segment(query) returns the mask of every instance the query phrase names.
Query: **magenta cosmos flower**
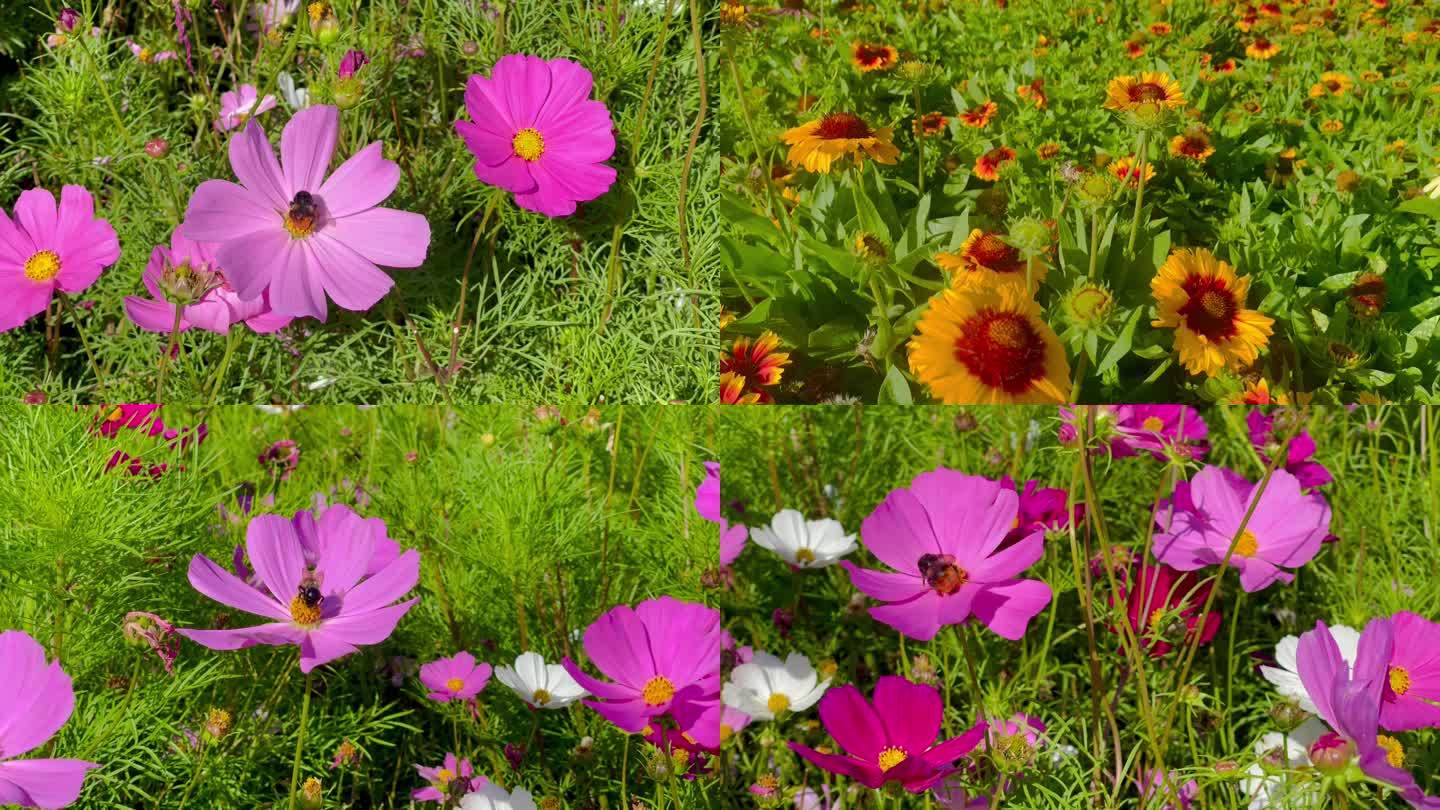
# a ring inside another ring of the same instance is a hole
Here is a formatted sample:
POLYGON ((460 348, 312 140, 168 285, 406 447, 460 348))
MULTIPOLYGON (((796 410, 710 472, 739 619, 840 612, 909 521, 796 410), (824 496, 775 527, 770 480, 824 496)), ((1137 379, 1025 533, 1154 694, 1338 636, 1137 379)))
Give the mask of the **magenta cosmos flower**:
POLYGON ((730 526, 721 512, 720 462, 709 461, 704 463, 706 477, 696 489, 695 508, 702 518, 719 526, 720 534, 720 565, 729 566, 743 550, 748 534, 747 528, 742 525, 730 526))
POLYGON ((58 661, 47 665, 43 647, 26 633, 12 630, 0 633, 0 679, 6 686, 4 697, 0 699, 0 803, 43 808, 65 807, 76 801, 88 770, 99 767, 96 763, 69 759, 15 759, 45 744, 70 717, 75 706, 71 680, 58 661))
POLYGON ((11 330, 48 308, 56 289, 70 294, 82 291, 95 282, 104 268, 114 263, 120 257, 120 246, 114 230, 106 220, 95 217, 93 196, 82 186, 67 185, 62 188, 58 209, 53 194, 46 189, 31 189, 21 193, 15 204, 13 221, 0 209, 0 331, 11 330))
POLYGON ((1354 764, 1367 776, 1397 790, 1413 807, 1440 810, 1440 798, 1426 796, 1411 773, 1404 769, 1405 751, 1399 740, 1379 733, 1382 693, 1387 681, 1387 662, 1392 659, 1395 641, 1391 620, 1375 619, 1369 623, 1361 634, 1353 668, 1347 664, 1332 634, 1323 622, 1317 622, 1316 629, 1301 635, 1296 654, 1297 669, 1301 682, 1317 708, 1317 713, 1334 731, 1321 736, 1310 746, 1309 757, 1318 769, 1328 774, 1339 772, 1354 764))
POLYGON ((584 703, 625 732, 636 733, 660 724, 660 717, 668 715, 679 730, 688 732, 701 744, 711 749, 719 745, 720 683, 719 661, 721 628, 719 610, 665 596, 639 603, 634 609, 619 604, 600 617, 584 633, 584 647, 592 663, 613 681, 603 681, 587 674, 568 657, 561 663, 574 679, 597 698, 584 703))
POLYGON ((831 688, 819 702, 819 713, 826 730, 846 754, 823 754, 792 741, 788 745, 800 756, 826 771, 850 777, 868 788, 878 788, 888 782, 898 782, 910 793, 919 793, 935 785, 956 769, 953 763, 974 749, 984 739, 986 724, 978 723, 960 736, 936 744, 943 719, 943 705, 936 689, 895 676, 882 676, 877 683, 871 704, 854 685, 831 688))
POLYGON ((425 787, 412 791, 412 798, 418 801, 443 802, 448 798, 457 780, 462 781, 458 791, 461 796, 483 787, 487 781, 484 777, 474 776, 473 767, 468 759, 458 759, 454 753, 447 753, 440 767, 415 766, 421 777, 429 784, 425 787))
MULTIPOLYGON (((1329 470, 1321 464, 1312 460, 1317 448, 1313 438, 1304 430, 1297 433, 1290 442, 1283 467, 1286 471, 1295 476, 1304 490, 1313 490, 1331 482, 1332 476, 1329 470)), ((1268 415, 1258 408, 1251 411, 1247 417, 1247 426, 1251 442, 1263 462, 1268 465, 1271 460, 1270 454, 1278 452, 1283 435, 1276 431, 1276 415, 1268 415)), ((1300 418, 1296 414, 1287 412, 1287 418, 1293 419, 1300 418)))
POLYGON ((963 623, 973 616, 1003 638, 1020 639, 1029 621, 1051 601, 1051 589, 1044 582, 1017 577, 1042 557, 1044 530, 1038 527, 1006 544, 1007 538, 1019 517, 1019 498, 1014 489, 999 482, 943 468, 917 475, 909 489, 894 489, 861 526, 862 541, 873 554, 896 572, 863 569, 846 560, 841 562, 857 589, 887 604, 869 609, 872 617, 919 641, 932 639, 942 626, 963 623))
MULTIPOLYGON (((1207 613, 1202 623, 1200 615, 1214 584, 1192 573, 1182 573, 1160 563, 1140 562, 1119 577, 1119 596, 1126 601, 1126 617, 1139 642, 1151 657, 1163 656, 1173 649, 1175 643, 1186 643, 1192 640, 1201 645, 1211 642, 1218 631, 1221 623, 1221 614, 1215 610, 1207 613), (1171 627, 1171 621, 1183 622, 1183 630, 1171 627)), ((1115 598, 1113 594, 1109 601, 1113 608, 1115 598)))
POLYGON ((274 332, 288 325, 294 319, 271 312, 267 293, 248 301, 241 299, 228 282, 214 255, 214 245, 189 241, 177 227, 172 233, 170 245, 156 245, 141 279, 152 298, 126 296, 124 302, 127 315, 140 328, 148 331, 169 333, 175 322, 175 304, 172 300, 193 302, 184 305, 180 321, 180 331, 194 327, 221 334, 227 333, 233 324, 243 322, 257 333, 274 332))
POLYGON ((448 702, 454 699, 470 700, 485 688, 492 673, 491 664, 477 663, 472 655, 464 650, 452 657, 441 659, 423 665, 420 669, 420 680, 429 689, 428 698, 440 702, 448 702))
POLYGON ((496 61, 490 77, 470 76, 464 98, 471 121, 456 121, 456 130, 476 159, 474 173, 483 182, 513 193, 518 206, 553 217, 573 215, 579 202, 592 200, 607 192, 616 179, 616 171, 602 162, 612 157, 615 146, 611 117, 604 103, 588 99, 594 82, 591 73, 578 63, 567 59, 548 60, 523 54, 510 54, 496 61))
POLYGON ((1381 694, 1380 725, 1386 729, 1401 731, 1440 726, 1440 625, 1412 612, 1399 612, 1389 619, 1394 641, 1381 694))
POLYGON ((1283 470, 1276 470, 1242 533, 1241 524, 1260 488, 1231 470, 1206 465, 1190 482, 1178 485, 1173 507, 1164 507, 1159 511, 1153 549, 1156 559, 1179 570, 1188 571, 1222 563, 1233 541, 1235 545, 1228 563, 1240 572, 1241 585, 1246 592, 1261 590, 1278 581, 1289 583, 1294 575, 1282 569, 1301 567, 1315 556, 1329 532, 1330 508, 1321 495, 1302 493, 1298 480, 1283 470))
POLYGON ((297 525, 277 514, 254 517, 247 529, 247 553, 260 582, 254 587, 201 554, 194 557, 189 568, 189 581, 196 590, 228 606, 274 620, 254 627, 218 630, 180 630, 187 638, 213 650, 235 650, 257 645, 300 645, 302 673, 356 651, 358 646, 379 643, 389 637, 401 617, 417 602, 418 598, 394 604, 418 583, 419 553, 409 549, 376 573, 367 574, 376 553, 376 537, 363 519, 343 507, 331 507, 337 518, 316 523, 314 564, 308 563, 297 525))
POLYGON ((277 107, 275 96, 267 94, 261 99, 255 86, 250 84, 242 84, 237 91, 227 91, 221 95, 220 117, 215 121, 215 129, 222 132, 229 131, 246 123, 250 119, 277 107))
POLYGON ((267 292, 275 314, 326 320, 327 297, 346 310, 365 311, 391 290, 394 280, 375 265, 412 269, 424 262, 430 238, 429 224, 422 215, 378 206, 397 186, 401 172, 395 163, 383 158, 381 142, 371 143, 327 175, 339 134, 337 108, 317 105, 297 112, 283 129, 278 163, 262 127, 252 119, 229 143, 230 162, 240 183, 208 179, 193 193, 181 229, 190 241, 218 243, 214 255, 241 300, 255 300, 267 292))

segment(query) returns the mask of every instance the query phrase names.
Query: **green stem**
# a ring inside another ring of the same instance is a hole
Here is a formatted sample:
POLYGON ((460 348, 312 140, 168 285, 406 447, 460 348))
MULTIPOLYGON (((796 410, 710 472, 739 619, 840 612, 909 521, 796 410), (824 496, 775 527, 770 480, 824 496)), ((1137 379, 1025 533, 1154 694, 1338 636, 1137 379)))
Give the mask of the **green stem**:
POLYGON ((219 390, 223 383, 225 376, 234 353, 244 333, 243 329, 238 330, 232 327, 227 333, 225 350, 220 364, 210 386, 207 408, 213 408, 217 400, 219 390))
POLYGON ((154 401, 157 405, 163 402, 164 387, 168 374, 171 355, 175 352, 179 340, 180 326, 184 309, 182 304, 176 303, 174 307, 174 317, 167 347, 161 358, 154 401))
POLYGON ((289 810, 295 810, 298 795, 300 789, 299 780, 301 757, 305 740, 311 699, 312 674, 307 674, 304 683, 304 693, 302 703, 302 711, 300 719, 295 752, 292 764, 292 770, 290 788, 289 810))
POLYGON ((1089 270, 1088 277, 1092 282, 1096 277, 1097 273, 1098 256, 1099 248, 1098 244, 1099 236, 1099 209, 1097 208, 1091 215, 1089 270))
POLYGON ((621 788, 621 797, 620 808, 630 808, 630 803, 628 797, 628 761, 630 750, 631 735, 626 734, 623 748, 622 759, 622 765, 620 774, 621 788))
POLYGON ((1139 146, 1137 152, 1137 168, 1138 172, 1137 181, 1137 193, 1127 253, 1133 257, 1139 228, 1145 185, 1145 180, 1149 142, 1149 131, 1141 131, 1139 138, 1139 146))
POLYGON ((66 294, 56 291, 62 303, 68 311, 75 326, 85 352, 92 368, 97 378, 97 383, 102 395, 107 386, 104 373, 101 369, 91 348, 80 320, 78 313, 66 294))

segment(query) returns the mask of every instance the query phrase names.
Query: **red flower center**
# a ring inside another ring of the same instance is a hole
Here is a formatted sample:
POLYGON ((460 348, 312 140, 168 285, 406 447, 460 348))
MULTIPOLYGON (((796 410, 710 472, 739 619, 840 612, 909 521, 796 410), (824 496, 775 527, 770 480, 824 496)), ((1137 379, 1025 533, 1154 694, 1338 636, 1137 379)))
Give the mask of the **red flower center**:
POLYGON ((877 46, 861 44, 855 47, 854 58, 860 64, 867 66, 884 63, 890 59, 890 50, 885 46, 877 46))
POLYGON ((1153 82, 1142 82, 1130 87, 1128 93, 1131 102, 1150 102, 1163 101, 1168 97, 1164 87, 1153 82))
POLYGON ((1227 288, 1224 281, 1216 277, 1199 275, 1193 275, 1181 286, 1190 298, 1178 311, 1190 329, 1212 341, 1217 342, 1234 336, 1237 332, 1235 319, 1239 306, 1232 291, 1227 288))
POLYGON ((1045 377, 1045 342, 1025 316, 1011 312, 998 312, 986 309, 961 324, 959 337, 955 340, 954 353, 956 360, 985 385, 1015 395, 1025 392, 1034 381, 1045 377))
POLYGON ((818 136, 827 140, 850 139, 862 139, 871 137, 872 131, 866 122, 858 116, 850 113, 839 112, 828 115, 821 119, 816 130, 818 136))
POLYGON ((1024 270, 1018 250, 1005 242, 997 234, 985 233, 970 248, 969 255, 978 264, 985 268, 998 272, 1018 272, 1024 270))
POLYGON ((1183 141, 1180 151, 1184 154, 1197 157, 1203 154, 1209 148, 1209 144, 1208 140, 1200 136, 1186 136, 1183 141))

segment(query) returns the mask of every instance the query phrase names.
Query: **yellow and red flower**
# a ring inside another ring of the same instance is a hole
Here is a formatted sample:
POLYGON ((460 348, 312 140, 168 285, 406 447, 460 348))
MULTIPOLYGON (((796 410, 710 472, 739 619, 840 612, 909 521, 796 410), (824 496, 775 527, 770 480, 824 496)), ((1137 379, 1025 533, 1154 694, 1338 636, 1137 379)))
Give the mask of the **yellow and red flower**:
POLYGON ((932 298, 908 345, 909 366, 917 379, 928 387, 934 397, 948 404, 1037 404, 1066 402, 1070 396, 1069 367, 1065 353, 1053 330, 1041 320, 1039 307, 1023 289, 1006 286, 994 289, 958 290, 950 287, 932 298))
POLYGON ((1112 79, 1107 86, 1107 97, 1104 108, 1122 112, 1138 112, 1148 108, 1170 110, 1177 109, 1186 103, 1182 90, 1176 80, 1168 74, 1155 72, 1142 72, 1139 76, 1123 75, 1112 79))
POLYGON ((1132 59, 1137 59, 1144 55, 1145 51, 1145 46, 1143 40, 1135 39, 1126 41, 1125 45, 1127 56, 1132 59))
POLYGON ((1289 397, 1286 393, 1279 391, 1272 393, 1269 388, 1267 380, 1261 378, 1256 381, 1246 381, 1244 390, 1233 395, 1228 400, 1228 404, 1269 405, 1290 405, 1289 397))
POLYGON ((766 331, 758 338, 753 340, 747 336, 737 337, 729 351, 720 356, 720 371, 722 375, 722 396, 724 392, 723 376, 728 373, 739 378, 742 391, 757 394, 757 402, 771 402, 771 396, 762 389, 780 383, 784 368, 790 363, 789 353, 777 351, 781 340, 774 332, 766 331))
POLYGON ((1148 27, 1149 33, 1155 36, 1167 36, 1173 31, 1172 27, 1169 23, 1162 21, 1151 23, 1148 27))
POLYGON ((959 114, 959 118, 965 126, 973 128, 984 128, 993 119, 999 107, 995 102, 988 100, 959 114))
MULTIPOLYGON (((1115 178, 1125 183, 1132 189, 1139 188, 1140 169, 1133 155, 1128 155, 1108 164, 1108 170, 1115 178)), ((1145 181, 1147 185, 1153 179, 1155 172, 1153 163, 1147 162, 1145 169, 1145 181)))
POLYGON ((998 180, 1001 169, 1007 164, 1015 160, 1016 152, 1011 148, 1004 146, 999 146, 983 154, 977 158, 974 168, 974 174, 981 179, 992 182, 998 180))
POLYGON ((1337 119, 1330 119, 1323 122, 1320 128, 1322 132, 1328 135, 1338 134, 1344 130, 1345 126, 1343 122, 1337 119))
POLYGON ((1016 91, 1017 96, 1023 99, 1031 101, 1037 109, 1044 109, 1048 104, 1048 97, 1043 88, 1045 82, 1043 78, 1037 78, 1028 84, 1017 86, 1016 91))
POLYGON ((1175 345, 1181 363, 1192 374, 1214 375, 1227 368, 1235 370, 1253 363, 1272 332, 1273 320, 1258 311, 1244 308, 1250 279, 1238 276, 1231 265, 1217 259, 1206 249, 1181 249, 1173 251, 1151 282, 1152 293, 1157 303, 1157 317, 1151 325, 1175 329, 1175 345))
POLYGON ((898 59, 898 51, 890 45, 855 41, 852 45, 851 51, 852 61, 856 68, 865 73, 889 69, 895 65, 898 59))
POLYGON ((930 112, 917 117, 912 124, 915 135, 923 137, 931 137, 936 136, 944 132, 950 120, 940 112, 930 112))
POLYGON ((845 112, 836 112, 786 131, 781 139, 791 147, 786 158, 790 164, 817 173, 827 173, 835 161, 849 155, 860 165, 868 157, 880 163, 895 164, 900 152, 892 143, 892 129, 888 127, 873 128, 860 116, 845 112))
POLYGON ((720 403, 728 405, 741 405, 760 404, 761 392, 745 391, 745 379, 734 372, 723 372, 720 377, 720 403))
POLYGON ((1200 124, 1183 133, 1172 138, 1169 145, 1169 151, 1172 156, 1202 163, 1216 152, 1210 138, 1209 129, 1200 124))
POLYGON ((940 252, 935 255, 936 264, 951 272, 951 285, 957 289, 992 288, 1008 285, 1033 293, 1048 271, 1042 262, 1026 260, 1019 249, 1007 242, 1004 234, 974 228, 956 253, 940 252))
POLYGON ((1351 88, 1353 82, 1349 75, 1342 72, 1329 71, 1322 73, 1320 81, 1311 86, 1309 93, 1310 98, 1318 98, 1326 96, 1342 97, 1351 88))
POLYGON ((1060 144, 1052 141, 1040 144, 1036 149, 1036 154, 1039 159, 1044 160, 1050 160, 1059 154, 1062 148, 1060 144))
POLYGON ((1246 54, 1251 58, 1264 61, 1268 61, 1282 51, 1279 45, 1265 37, 1258 37, 1246 46, 1246 54))

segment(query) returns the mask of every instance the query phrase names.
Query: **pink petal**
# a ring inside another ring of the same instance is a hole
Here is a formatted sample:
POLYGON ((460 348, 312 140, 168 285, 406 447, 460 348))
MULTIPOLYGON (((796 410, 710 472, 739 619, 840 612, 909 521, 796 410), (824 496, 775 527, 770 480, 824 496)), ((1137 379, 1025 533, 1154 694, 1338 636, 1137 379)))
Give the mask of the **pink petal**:
POLYGON ((384 158, 381 142, 375 142, 362 149, 339 166, 317 191, 323 200, 326 215, 333 220, 357 213, 376 206, 393 192, 400 178, 400 170, 397 164, 384 158))
MULTIPOLYGON (((232 167, 241 185, 256 195, 275 212, 282 212, 288 209, 292 195, 287 192, 286 181, 263 128, 252 118, 239 135, 231 137, 229 144, 229 151, 232 167)), ((198 241, 223 241, 218 238, 209 238, 189 233, 189 237, 198 241)))
MULTIPOLYGON (((180 231, 185 238, 199 242, 223 243, 245 239, 258 232, 268 231, 288 236, 283 229, 283 209, 271 209, 263 195, 231 182, 220 180, 207 180, 198 187, 191 198, 180 231)), ((231 269, 222 263, 227 272, 231 269)))
POLYGON ((467 83, 464 98, 466 108, 475 126, 492 133, 499 137, 510 138, 520 128, 505 107, 498 91, 491 80, 483 76, 471 75, 467 83))
POLYGON ((376 610, 362 613, 346 613, 339 617, 325 620, 316 630, 311 633, 312 638, 320 636, 330 637, 355 645, 379 644, 392 634, 399 620, 420 600, 416 597, 407 601, 376 610))
POLYGON ((367 311, 393 287, 393 279, 367 260, 328 234, 307 240, 306 247, 311 253, 310 272, 317 275, 324 290, 340 307, 353 311, 367 311))
POLYGON ((0 332, 16 328, 34 316, 44 311, 50 304, 55 287, 53 283, 38 284, 23 276, 19 269, 0 273, 0 332))
POLYGON ((517 194, 516 201, 521 207, 537 211, 551 217, 566 216, 575 213, 576 203, 592 200, 606 193, 616 180, 616 170, 603 164, 569 164, 547 155, 528 166, 538 186, 537 191, 531 194, 517 194))
POLYGON ((33 638, 21 631, 0 632, 0 683, 4 683, 7 695, 4 715, 0 715, 0 749, 7 758, 25 754, 49 740, 68 719, 74 709, 74 697, 70 678, 57 663, 47 664, 44 648, 33 638))
POLYGON ((338 594, 343 595, 354 587, 366 570, 374 551, 374 538, 362 518, 347 507, 338 506, 327 510, 318 523, 318 534, 322 542, 316 568, 317 575, 321 580, 321 591, 327 596, 338 594))
POLYGON ((276 108, 277 104, 276 98, 272 95, 267 94, 260 102, 252 113, 252 116, 257 116, 276 108))
POLYGON ((649 719, 656 713, 639 698, 631 701, 618 701, 606 702, 586 700, 582 703, 622 730, 631 733, 639 733, 649 724, 649 719))
POLYGON ((820 701, 818 710, 824 726, 838 745, 853 757, 869 762, 874 762, 887 742, 884 724, 876 711, 855 686, 847 685, 831 688, 820 701))
POLYGON ((878 679, 872 698, 875 713, 885 727, 887 742, 911 752, 925 751, 933 744, 941 726, 943 709, 939 693, 932 687, 911 682, 899 676, 884 676, 878 679))
POLYGON ((342 640, 338 637, 317 632, 311 632, 300 643, 301 652, 300 665, 302 673, 310 673, 315 668, 351 654, 357 651, 357 647, 342 640))
MULTIPOLYGON (((261 580, 279 603, 288 604, 298 592, 298 587, 306 568, 299 541, 290 522, 279 515, 260 515, 251 520, 246 533, 247 552, 252 565, 261 580)), ((289 619, 289 614, 286 610, 284 617, 289 619)))
POLYGON ((929 590, 920 578, 912 574, 895 573, 861 568, 848 561, 840 561, 842 568, 849 573, 852 585, 872 598, 888 602, 895 602, 909 600, 929 590))
POLYGON ((58 215, 56 202, 52 193, 42 187, 23 191, 14 206, 14 213, 17 224, 28 233, 37 250, 54 248, 56 224, 58 215))
POLYGON ((281 152, 284 175, 291 196, 302 189, 317 194, 322 187, 338 138, 338 108, 328 105, 316 105, 297 112, 285 126, 281 140, 281 152))
POLYGON ((456 130, 468 148, 476 157, 479 162, 487 166, 494 166, 514 156, 513 134, 496 133, 469 121, 456 121, 456 130))
POLYGON ((311 248, 300 240, 290 240, 281 253, 280 260, 275 267, 268 290, 272 308, 276 313, 298 317, 310 316, 322 321, 326 319, 328 309, 323 276, 311 248))
POLYGON ((1018 580, 1007 584, 986 586, 976 595, 972 607, 975 616, 992 631, 1006 639, 1017 640, 1023 637, 1030 620, 1048 605, 1052 597, 1052 592, 1049 586, 1039 580, 1018 580))
POLYGON ((64 258, 105 266, 113 265, 120 257, 120 246, 114 230, 106 220, 95 218, 93 197, 83 186, 67 185, 62 188, 57 225, 57 239, 62 247, 64 258))
POLYGON ((537 122, 548 130, 557 118, 561 118, 581 102, 588 98, 593 87, 593 78, 590 72, 577 62, 567 59, 553 59, 546 63, 550 78, 550 88, 543 105, 537 116, 537 122))
POLYGON ((878 606, 870 609, 869 613, 874 619, 890 626, 908 637, 918 640, 927 641, 934 637, 940 627, 939 615, 942 597, 932 590, 925 592, 909 601, 878 606))
POLYGON ((534 165, 525 161, 517 156, 513 156, 494 166, 488 166, 478 160, 474 166, 474 172, 480 181, 517 194, 535 192, 539 187, 529 168, 534 165))
POLYGON ((30 237, 11 220, 1 208, 0 211, 0 266, 9 265, 19 268, 37 251, 30 237))
MULTIPOLYGON (((163 299, 163 294, 158 281, 162 278, 164 266, 168 263, 173 263, 171 251, 165 245, 156 245, 152 250, 151 254, 146 266, 142 272, 142 282, 152 298, 163 299)), ((180 231, 177 227, 175 235, 180 231)))
POLYGON ((613 131, 613 123, 605 106, 599 102, 588 101, 576 105, 547 123, 544 132, 546 152, 568 163, 594 163, 606 160, 613 156, 616 144, 613 131))
POLYGON ((430 225, 422 214, 381 207, 377 207, 342 218, 331 223, 327 235, 373 263, 389 267, 406 268, 418 267, 425 261, 431 236, 430 225))
POLYGON ((875 789, 884 784, 886 776, 878 767, 849 757, 830 754, 822 754, 798 743, 790 742, 789 747, 802 758, 829 772, 848 776, 868 788, 875 789))
POLYGON ((182 324, 202 329, 217 334, 225 334, 236 319, 232 315, 232 309, 221 301, 211 296, 199 302, 185 307, 182 324))
POLYGON ((628 605, 619 605, 603 615, 588 627, 583 637, 585 650, 597 668, 612 679, 638 689, 656 674, 656 662, 651 650, 651 640, 643 623, 628 605))
POLYGON ((413 548, 405 552, 386 568, 365 580, 343 596, 343 609, 344 614, 369 612, 386 606, 405 595, 417 584, 419 576, 419 554, 413 548))
POLYGON ((997 552, 975 565, 970 572, 974 579, 989 582, 1012 579, 1017 576, 1027 568, 1039 561, 1044 556, 1043 531, 1036 531, 1022 538, 1009 547, 997 552))
POLYGON ((0 762, 0 803, 42 808, 62 808, 77 802, 87 771, 101 766, 95 763, 70 759, 35 759, 0 762))
POLYGON ((522 54, 509 54, 498 60, 493 67, 491 75, 494 85, 504 100, 504 106, 510 111, 512 122, 519 128, 533 126, 550 91, 551 77, 550 69, 545 60, 538 57, 522 54))
MULTIPOLYGON (((276 600, 268 597, 227 570, 203 555, 195 555, 188 569, 188 578, 192 586, 202 594, 224 605, 256 615, 287 622, 291 617, 287 608, 276 600)), ((293 589, 284 596, 287 601, 290 597, 293 589)))
POLYGON ((562 660, 562 666, 576 681, 582 688, 599 698, 611 700, 627 700, 632 699, 638 694, 636 689, 622 685, 600 680, 586 673, 568 657, 562 660))
POLYGON ((246 325, 257 333, 262 334, 272 333, 286 327, 293 321, 293 317, 267 312, 245 319, 246 325))
POLYGON ((177 632, 194 642, 212 650, 223 651, 231 651, 259 645, 275 646, 298 645, 303 642, 306 632, 288 621, 264 624, 246 628, 214 630, 177 629, 177 632))
MULTIPOLYGON (((124 308, 127 315, 134 324, 143 330, 162 333, 169 333, 174 323, 174 306, 166 302, 134 296, 125 296, 124 301, 124 308)), ((181 331, 188 329, 190 325, 182 316, 181 331)))

